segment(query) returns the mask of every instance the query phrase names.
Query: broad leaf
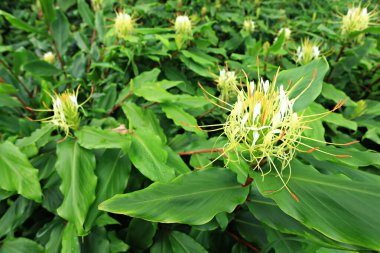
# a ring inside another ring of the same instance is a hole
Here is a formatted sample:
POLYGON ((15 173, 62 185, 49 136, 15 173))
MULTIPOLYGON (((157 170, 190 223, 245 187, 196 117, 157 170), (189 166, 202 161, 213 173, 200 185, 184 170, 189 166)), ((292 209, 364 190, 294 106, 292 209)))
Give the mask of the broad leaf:
POLYGON ((166 163, 168 155, 164 144, 160 138, 148 129, 140 128, 133 133, 132 140, 132 144, 129 152, 129 156, 132 162, 141 173, 148 178, 153 181, 158 181, 165 182, 171 180, 175 175, 174 168, 169 167, 166 163))
POLYGON ((89 126, 83 126, 80 130, 75 132, 75 134, 78 139, 78 143, 83 147, 90 149, 101 149, 118 148, 122 149, 125 154, 131 143, 131 139, 129 135, 125 135, 114 132, 110 129, 106 130, 89 126))
POLYGON ((97 179, 95 175, 95 157, 93 153, 83 148, 75 141, 69 139, 57 145, 57 157, 56 170, 62 180, 60 189, 64 197, 63 203, 57 210, 57 212, 60 216, 69 221, 75 226, 79 234, 83 234, 83 225, 90 206, 95 199, 95 191, 97 179))
POLYGON ((77 233, 75 227, 75 225, 70 222, 68 223, 67 223, 65 228, 63 232, 62 243, 62 251, 60 252, 71 253, 80 253, 80 247, 78 238, 77 233))
POLYGON ((37 253, 44 253, 45 251, 43 247, 39 244, 31 240, 26 238, 21 237, 19 238, 8 238, 2 242, 2 244, 0 247, 0 253, 32 253, 30 252, 37 253))
POLYGON ((267 195, 274 200, 283 211, 305 225, 316 230, 333 239, 342 242, 367 247, 376 250, 380 250, 380 243, 379 239, 380 229, 380 220, 372 214, 379 212, 380 204, 380 186, 379 182, 368 181, 368 182, 350 180, 344 177, 338 177, 335 175, 324 175, 319 173, 311 166, 305 165, 295 159, 291 164, 292 170, 292 176, 287 186, 299 197, 299 202, 295 201, 288 192, 284 190, 268 195, 268 191, 276 190, 281 188, 282 184, 277 176, 273 174, 266 175, 264 182, 259 173, 256 181, 255 181, 261 193, 267 195))
POLYGON ((27 198, 40 202, 42 198, 42 194, 40 184, 38 178, 38 170, 34 168, 30 163, 27 158, 15 145, 10 142, 7 142, 0 144, 0 175, 1 181, 0 188, 9 191, 16 191, 20 194, 27 198))
POLYGON ((123 193, 127 185, 131 168, 131 164, 129 160, 128 156, 124 155, 121 150, 111 149, 105 151, 103 155, 100 157, 99 162, 96 167, 96 174, 98 178, 98 182, 96 190, 96 199, 93 204, 89 211, 88 216, 86 222, 86 230, 90 229, 100 212, 97 207, 100 203, 116 194, 120 194, 123 193))
POLYGON ((236 175, 226 169, 218 168, 213 168, 192 172, 182 175, 167 183, 155 183, 142 190, 126 194, 118 195, 102 203, 99 207, 100 210, 127 215, 151 221, 167 223, 182 223, 196 225, 204 224, 211 220, 217 214, 223 212, 232 212, 237 205, 245 201, 248 192, 248 188, 244 188, 236 182, 236 175))
POLYGON ((281 71, 278 76, 276 84, 278 86, 282 84, 286 87, 291 83, 291 87, 294 88, 290 95, 291 98, 295 98, 303 92, 304 92, 296 101, 293 107, 294 111, 300 111, 304 109, 311 103, 316 99, 321 92, 322 88, 323 79, 329 68, 328 64, 325 58, 320 58, 322 59, 314 60, 306 65, 288 70, 281 71))

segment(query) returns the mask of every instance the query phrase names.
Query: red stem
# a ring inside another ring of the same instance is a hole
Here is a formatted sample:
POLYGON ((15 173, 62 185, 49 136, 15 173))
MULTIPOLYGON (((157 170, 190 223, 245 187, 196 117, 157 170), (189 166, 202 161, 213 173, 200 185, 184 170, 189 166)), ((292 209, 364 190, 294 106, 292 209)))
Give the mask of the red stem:
POLYGON ((258 248, 255 247, 251 244, 238 236, 231 232, 227 230, 226 229, 226 233, 232 237, 234 239, 239 242, 243 244, 247 247, 251 249, 253 252, 258 253, 260 252, 258 248))
POLYGON ((177 154, 181 156, 188 155, 197 154, 208 153, 219 152, 223 152, 224 149, 222 148, 212 148, 214 149, 199 150, 191 151, 177 152, 177 154))
POLYGON ((112 110, 104 116, 104 118, 108 117, 118 109, 128 97, 129 97, 134 93, 131 91, 126 95, 127 96, 123 98, 121 102, 120 102, 112 108, 112 110))

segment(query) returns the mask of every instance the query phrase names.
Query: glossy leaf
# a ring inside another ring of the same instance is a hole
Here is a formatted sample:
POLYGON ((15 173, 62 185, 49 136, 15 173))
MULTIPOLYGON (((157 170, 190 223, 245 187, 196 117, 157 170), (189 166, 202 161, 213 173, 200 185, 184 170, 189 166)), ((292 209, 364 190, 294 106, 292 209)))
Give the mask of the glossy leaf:
POLYGON ((8 238, 2 242, 2 244, 0 247, 0 253, 31 253, 29 252, 38 253, 44 253, 45 251, 43 247, 37 243, 29 239, 21 237, 17 238, 8 238))
POLYGON ((60 252, 71 253, 80 253, 80 247, 78 238, 76 230, 75 225, 70 222, 68 223, 67 223, 65 228, 63 232, 62 243, 62 251, 60 252))
MULTIPOLYGON (((287 186, 298 196, 299 202, 295 201, 286 189, 272 194, 266 195, 274 200, 283 211, 297 220, 310 227, 335 240, 346 243, 363 246, 376 250, 380 250, 380 242, 377 237, 380 233, 380 221, 373 215, 380 207, 380 186, 379 182, 371 182, 355 181, 342 177, 337 177, 333 175, 324 175, 319 173, 312 167, 296 160, 291 163, 292 169, 292 176, 287 186)), ((261 193, 265 194, 268 190, 276 190, 283 186, 275 174, 266 175, 264 182, 259 174, 257 180, 255 181, 261 193)))
POLYGON ((236 182, 236 176, 228 170, 219 168, 211 168, 182 175, 171 181, 166 183, 155 183, 142 190, 126 194, 116 196, 102 203, 99 207, 99 209, 110 212, 122 214, 157 222, 170 223, 182 223, 196 225, 204 224, 212 219, 215 215, 224 211, 229 212, 233 211, 236 206, 244 201, 248 193, 248 188, 244 188, 236 182))
POLYGON ((322 59, 314 60, 306 65, 288 70, 281 71, 278 76, 276 83, 277 86, 283 84, 285 88, 290 82, 294 88, 289 96, 294 98, 301 94, 304 90, 305 91, 297 100, 292 108, 296 111, 300 111, 304 109, 311 103, 316 99, 321 92, 322 88, 323 79, 329 68, 328 64, 325 58, 320 58, 322 59))
POLYGON ((93 153, 83 148, 75 141, 68 139, 57 145, 57 156, 56 169, 62 181, 60 189, 64 197, 62 205, 57 209, 57 213, 62 217, 75 225, 79 235, 83 233, 83 225, 91 204, 95 199, 95 191, 97 179, 95 175, 95 157, 93 153))
POLYGON ((141 173, 153 181, 158 181, 165 182, 171 180, 175 176, 174 168, 169 167, 166 163, 168 155, 162 142, 159 137, 152 133, 149 129, 141 129, 136 130, 133 134, 132 139, 132 144, 129 152, 129 156, 132 162, 141 173))
POLYGON ((75 134, 78 139, 78 143, 83 147, 90 149, 101 149, 118 148, 122 149, 125 154, 131 144, 131 138, 129 134, 126 135, 120 134, 109 129, 106 130, 89 126, 85 126, 78 130, 75 134))
POLYGON ((123 155, 122 150, 111 149, 105 151, 104 154, 100 157, 99 162, 96 167, 96 174, 98 178, 98 183, 96 189, 96 198, 89 211, 88 216, 86 222, 86 230, 89 230, 98 216, 100 212, 97 207, 100 203, 113 196, 117 194, 123 193, 127 185, 129 179, 129 175, 131 170, 131 164, 127 155, 123 155))
POLYGON ((15 191, 25 197, 36 201, 41 202, 42 198, 42 194, 40 184, 38 178, 38 170, 34 168, 30 163, 27 158, 15 145, 10 142, 7 142, 0 144, 0 175, 1 181, 0 188, 9 191, 15 191))

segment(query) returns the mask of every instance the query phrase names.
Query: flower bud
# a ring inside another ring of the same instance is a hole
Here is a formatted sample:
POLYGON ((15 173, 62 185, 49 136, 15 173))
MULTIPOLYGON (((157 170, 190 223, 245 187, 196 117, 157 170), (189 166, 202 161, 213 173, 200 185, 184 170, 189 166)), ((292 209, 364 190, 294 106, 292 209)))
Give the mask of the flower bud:
POLYGON ((65 91, 65 92, 61 94, 57 94, 52 98, 53 106, 53 110, 54 114, 51 120, 52 123, 56 125, 68 135, 69 133, 69 129, 78 130, 80 122, 79 111, 79 107, 77 100, 77 94, 69 91, 65 91))
POLYGON ((120 38, 124 38, 131 34, 133 34, 132 33, 134 29, 134 21, 129 14, 125 13, 125 11, 121 11, 116 14, 117 15, 114 24, 117 35, 120 38))
POLYGON ((245 31, 249 33, 253 33, 255 29, 255 25, 254 21, 250 20, 245 20, 243 24, 243 28, 244 30, 245 31))
POLYGON ((227 71, 224 69, 220 70, 220 71, 219 75, 216 80, 217 88, 220 92, 220 98, 224 101, 228 101, 235 97, 236 97, 236 88, 238 84, 236 76, 234 71, 227 71))
POLYGON ((182 16, 177 16, 175 23, 175 29, 177 34, 186 35, 191 35, 192 33, 192 26, 188 16, 184 16, 184 15, 182 16))
POLYGON ((278 33, 277 37, 279 37, 282 33, 283 31, 285 35, 285 40, 289 40, 291 35, 291 30, 288 28, 281 28, 278 33))
POLYGON ((103 8, 103 4, 104 0, 91 0, 91 4, 94 11, 96 12, 102 9, 103 8))
POLYGON ((55 62, 55 55, 50 51, 48 52, 46 52, 43 56, 43 60, 51 64, 54 64, 55 62))
POLYGON ((308 63, 314 59, 316 59, 320 56, 320 52, 319 47, 316 43, 312 42, 307 38, 308 39, 303 40, 301 46, 300 45, 297 49, 297 57, 296 62, 301 64, 303 65, 308 63))

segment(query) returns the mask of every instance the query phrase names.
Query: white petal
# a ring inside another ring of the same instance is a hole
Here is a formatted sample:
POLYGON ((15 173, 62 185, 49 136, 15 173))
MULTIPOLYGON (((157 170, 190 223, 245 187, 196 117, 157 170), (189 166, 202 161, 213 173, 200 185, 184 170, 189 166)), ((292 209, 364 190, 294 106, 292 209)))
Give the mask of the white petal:
POLYGON ((266 80, 264 84, 263 85, 265 95, 266 94, 269 87, 269 80, 266 80))
POLYGON ((257 131, 255 131, 251 134, 253 134, 252 146, 254 146, 256 143, 260 135, 257 131))
POLYGON ((77 99, 75 96, 71 95, 69 97, 72 102, 75 106, 78 106, 77 99))
POLYGON ((250 83, 250 87, 252 95, 254 94, 254 87, 255 89, 254 85, 255 85, 254 81, 251 81, 250 83))
POLYGON ((243 117, 243 118, 241 122, 241 126, 244 127, 248 119, 249 115, 247 112, 243 117))
POLYGON ((254 122, 256 118, 260 115, 261 107, 261 103, 259 102, 255 105, 253 114, 252 119, 253 123, 254 122))

